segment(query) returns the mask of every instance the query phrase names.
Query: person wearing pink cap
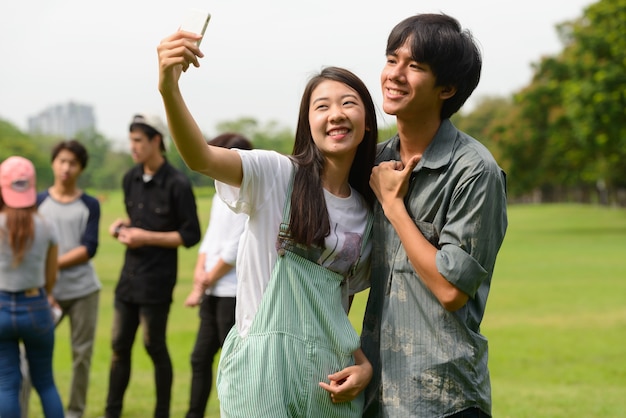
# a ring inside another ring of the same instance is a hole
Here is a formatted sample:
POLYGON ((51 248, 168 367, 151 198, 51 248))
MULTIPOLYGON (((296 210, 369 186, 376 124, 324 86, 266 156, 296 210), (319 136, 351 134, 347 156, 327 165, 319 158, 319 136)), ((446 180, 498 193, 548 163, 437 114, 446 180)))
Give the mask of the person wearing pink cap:
POLYGON ((55 283, 57 270, 57 233, 53 226, 37 213, 36 202, 36 177, 34 165, 27 159, 15 155, 6 159, 0 166, 0 384, 0 418, 20 418, 19 395, 22 377, 20 366, 20 341, 24 344, 32 383, 40 397, 42 408, 46 418, 60 418, 64 416, 63 406, 53 378, 52 363, 54 340, 54 322, 48 297, 55 283))

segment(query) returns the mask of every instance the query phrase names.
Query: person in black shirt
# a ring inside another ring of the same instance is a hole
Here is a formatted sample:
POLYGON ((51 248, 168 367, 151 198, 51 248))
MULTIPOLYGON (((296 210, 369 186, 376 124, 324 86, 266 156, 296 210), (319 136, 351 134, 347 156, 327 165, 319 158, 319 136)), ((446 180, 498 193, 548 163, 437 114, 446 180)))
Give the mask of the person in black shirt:
POLYGON ((195 200, 191 184, 187 177, 168 163, 163 154, 165 150, 164 141, 167 129, 157 116, 139 114, 130 122, 129 135, 132 158, 137 164, 125 174, 123 180, 124 200, 128 218, 114 220, 109 229, 110 234, 126 247, 125 258, 120 278, 115 290, 115 311, 112 330, 112 355, 106 409, 106 418, 117 418, 121 414, 124 394, 129 382, 131 369, 131 350, 139 324, 143 326, 143 337, 144 345, 155 367, 156 398, 154 417, 169 417, 171 390, 173 378, 172 366, 166 343, 166 328, 177 272, 177 248, 182 245, 188 248, 199 242, 201 235, 195 200))

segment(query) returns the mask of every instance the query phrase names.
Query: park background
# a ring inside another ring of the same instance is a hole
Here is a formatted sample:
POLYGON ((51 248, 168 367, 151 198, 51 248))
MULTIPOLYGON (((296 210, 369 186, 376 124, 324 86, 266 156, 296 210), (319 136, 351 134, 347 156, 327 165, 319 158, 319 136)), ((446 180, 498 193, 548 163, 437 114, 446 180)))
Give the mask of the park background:
MULTIPOLYGON (((626 346, 624 342, 626 330, 626 209, 565 203, 561 204, 516 204, 509 207, 510 226, 498 259, 481 332, 489 339, 494 418, 621 418, 626 416, 626 346)), ((102 196, 101 244, 94 263, 103 285, 99 309, 100 315, 92 366, 86 418, 95 418, 103 414, 107 390, 114 288, 123 262, 123 247, 107 234, 107 226, 125 211, 121 192, 115 191, 102 196)), ((171 417, 183 417, 187 407, 191 377, 189 360, 198 326, 197 309, 184 308, 183 303, 190 290, 197 248, 180 250, 179 279, 175 291, 168 328, 168 341, 174 369, 171 417)), ((151 416, 154 405, 153 367, 142 345, 140 331, 134 347, 131 382, 126 394, 123 418, 143 418, 151 416)), ((67 402, 71 373, 71 353, 68 321, 63 321, 57 330, 54 362, 55 378, 63 399, 67 402)), ((212 188, 196 189, 202 226, 207 225, 212 188)), ((361 292, 355 299, 350 317, 356 330, 360 331, 367 292, 361 292)), ((219 404, 213 389, 206 417, 219 417, 219 404)), ((41 418, 38 396, 33 393, 31 400, 31 417, 41 418)))
MULTIPOLYGON (((481 141, 491 150, 508 175, 510 225, 498 260, 482 330, 489 340, 495 417, 626 417, 626 302, 626 78, 626 0, 602 0, 587 7, 579 18, 556 26, 564 48, 555 55, 537 58, 529 84, 507 97, 483 97, 470 111, 455 115, 452 122, 481 141)), ((101 243, 94 263, 103 284, 97 342, 93 362, 87 417, 101 416, 107 391, 113 292, 123 260, 123 249, 106 232, 111 220, 125 215, 119 187, 122 175, 132 164, 130 156, 97 131, 77 135, 90 151, 91 159, 81 181, 84 188, 99 198, 102 204, 101 243)), ((172 416, 183 416, 187 404, 190 378, 189 359, 198 323, 196 310, 181 306, 190 288, 197 247, 180 251, 179 277, 167 334, 175 370, 172 416)), ((15 154, 30 157, 37 167, 40 189, 51 183, 49 149, 59 138, 31 136, 0 116, 0 160, 15 154)), ((154 403, 153 373, 151 364, 138 338, 133 357, 133 372, 125 404, 124 417, 149 417, 154 403)), ((290 152, 294 132, 276 121, 261 123, 254 118, 244 117, 216 124, 215 132, 238 131, 252 138, 255 147, 290 152)), ((55 356, 55 374, 62 397, 66 401, 71 371, 68 324, 63 322, 58 329, 55 356)), ((211 181, 187 170, 172 145, 167 158, 188 174, 194 183, 202 225, 205 229, 213 190, 211 181)), ((351 315, 355 328, 359 329, 366 293, 358 296, 351 315)), ((41 416, 36 395, 31 398, 31 417, 41 416)), ((214 393, 208 409, 208 416, 219 416, 214 393)), ((383 126, 379 138, 386 139, 394 130, 393 126, 383 126)))

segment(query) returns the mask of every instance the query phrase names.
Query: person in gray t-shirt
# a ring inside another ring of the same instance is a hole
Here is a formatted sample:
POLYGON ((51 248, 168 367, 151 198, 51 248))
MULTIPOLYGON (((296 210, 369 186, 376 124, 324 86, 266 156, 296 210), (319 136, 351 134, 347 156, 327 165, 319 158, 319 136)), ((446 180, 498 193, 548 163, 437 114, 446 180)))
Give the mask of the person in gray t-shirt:
POLYGON ((86 148, 75 139, 58 143, 52 150, 51 160, 55 183, 48 189, 39 193, 37 199, 39 213, 46 219, 55 224, 59 233, 59 255, 58 259, 59 275, 52 294, 61 311, 60 321, 67 316, 70 322, 73 363, 73 371, 66 418, 82 417, 85 411, 91 361, 98 315, 99 296, 101 285, 91 261, 98 247, 98 233, 100 214, 100 205, 97 199, 87 194, 77 186, 77 182, 87 164, 88 156, 86 148))

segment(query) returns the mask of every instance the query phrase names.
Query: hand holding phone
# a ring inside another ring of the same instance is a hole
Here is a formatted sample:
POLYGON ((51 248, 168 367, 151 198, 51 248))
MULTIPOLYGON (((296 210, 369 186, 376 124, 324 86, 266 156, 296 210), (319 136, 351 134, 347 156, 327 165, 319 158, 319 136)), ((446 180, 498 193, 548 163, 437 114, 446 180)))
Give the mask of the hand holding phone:
MULTIPOLYGON (((197 9, 189 9, 187 12, 179 29, 180 30, 186 31, 199 34, 204 35, 206 29, 211 18, 211 14, 203 10, 197 9)), ((198 47, 200 44, 202 39, 197 41, 198 47)))

